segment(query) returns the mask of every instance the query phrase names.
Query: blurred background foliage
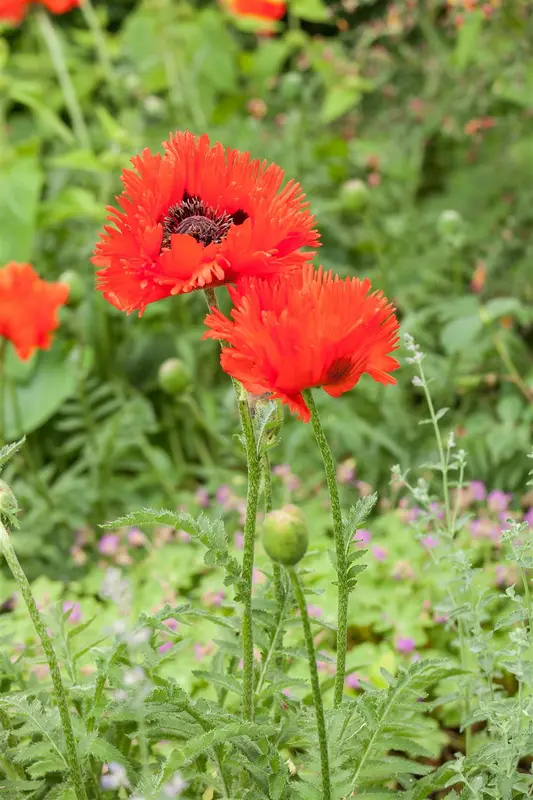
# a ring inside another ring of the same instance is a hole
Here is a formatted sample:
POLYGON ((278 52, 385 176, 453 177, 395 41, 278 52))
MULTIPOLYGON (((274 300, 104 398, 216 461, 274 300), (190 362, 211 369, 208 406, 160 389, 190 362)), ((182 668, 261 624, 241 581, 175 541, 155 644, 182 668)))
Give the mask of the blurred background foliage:
MULTIPOLYGON (((446 420, 469 455, 469 475, 508 492, 524 487, 533 414, 533 136, 533 3, 526 1, 415 0, 393 3, 370 0, 290 0, 285 17, 269 32, 250 19, 238 19, 217 3, 176 0, 118 1, 82 7, 54 19, 48 45, 60 42, 82 110, 89 137, 73 132, 38 14, 32 11, 19 28, 0 28, 0 262, 30 260, 44 277, 55 280, 67 270, 74 288, 53 348, 22 365, 11 353, 6 363, 8 440, 28 433, 28 446, 7 475, 25 511, 17 547, 30 573, 65 579, 81 567, 66 557, 77 531, 141 506, 187 504, 200 484, 212 490, 242 473, 243 455, 234 437, 238 422, 229 381, 219 368, 216 343, 201 340, 206 303, 201 293, 151 304, 142 320, 115 312, 94 289, 94 270, 89 260, 108 205, 120 190, 120 171, 144 146, 157 150, 170 131, 186 128, 279 164, 304 187, 322 233, 319 262, 343 274, 366 275, 395 302, 403 325, 428 353, 427 368, 436 405, 450 409, 446 420), (169 396, 158 383, 158 367, 171 356, 181 359, 188 377, 184 391, 169 396)), ((323 419, 338 457, 355 457, 358 478, 383 491, 394 462, 405 468, 433 459, 434 444, 421 402, 404 371, 397 387, 385 389, 364 378, 355 391, 335 402, 320 397, 323 419)), ((287 417, 275 461, 288 464, 304 482, 312 483, 319 464, 306 426, 287 417)))

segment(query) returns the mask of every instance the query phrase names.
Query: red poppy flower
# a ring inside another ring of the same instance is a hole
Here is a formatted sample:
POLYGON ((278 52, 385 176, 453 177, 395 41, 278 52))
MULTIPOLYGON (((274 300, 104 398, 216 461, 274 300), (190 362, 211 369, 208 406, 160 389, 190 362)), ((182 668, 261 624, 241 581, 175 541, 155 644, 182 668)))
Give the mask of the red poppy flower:
POLYGON ((380 292, 372 292, 369 279, 348 278, 343 280, 329 272, 316 271, 309 265, 303 270, 276 281, 246 279, 230 291, 234 305, 230 320, 215 309, 205 319, 210 330, 203 337, 227 341, 233 347, 223 347, 221 354, 221 363, 224 370, 242 383, 246 390, 254 394, 268 393, 285 403, 306 422, 310 420, 310 412, 302 395, 303 390, 321 386, 329 395, 336 397, 353 388, 364 372, 380 383, 391 384, 397 383, 388 373, 399 367, 398 362, 390 355, 398 346, 398 324, 393 308, 380 292))
POLYGON ((46 349, 50 346, 53 332, 59 326, 58 310, 67 300, 69 290, 67 284, 46 282, 40 278, 30 264, 11 262, 0 270, 0 336, 11 341, 19 357, 23 360, 27 360, 37 348, 46 349))
POLYGON ((280 19, 285 15, 286 9, 286 3, 273 0, 227 0, 229 8, 235 15, 243 17, 253 17, 265 21, 276 21, 280 19))
MULTIPOLYGON (((29 6, 30 6, 33 0, 0 0, 0 21, 5 21, 14 24, 19 24, 23 19, 29 6)), ((62 14, 69 11, 73 8, 79 6, 81 0, 35 0, 48 9, 51 13, 58 14, 62 14)))
POLYGON ((97 286, 114 306, 128 313, 138 308, 141 313, 147 304, 172 295, 234 282, 246 275, 269 277, 300 266, 312 257, 312 253, 301 253, 299 248, 317 245, 318 234, 299 184, 290 182, 281 190, 284 173, 277 165, 250 159, 250 154, 224 148, 219 142, 212 147, 206 135, 197 138, 187 132, 178 132, 164 143, 164 155, 154 155, 147 149, 132 160, 135 170, 124 170, 122 177, 124 191, 118 200, 121 210, 109 208, 112 226, 106 226, 96 247, 93 262, 99 268, 97 286))

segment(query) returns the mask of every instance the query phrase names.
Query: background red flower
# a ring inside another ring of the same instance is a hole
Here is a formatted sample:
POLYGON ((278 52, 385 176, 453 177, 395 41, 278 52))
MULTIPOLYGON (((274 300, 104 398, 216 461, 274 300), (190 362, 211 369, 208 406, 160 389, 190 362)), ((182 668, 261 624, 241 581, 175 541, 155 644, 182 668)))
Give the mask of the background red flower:
POLYGON ((30 264, 11 262, 0 270, 0 336, 11 341, 19 357, 23 360, 27 360, 37 348, 46 349, 50 346, 53 332, 59 325, 58 308, 65 303, 68 297, 69 290, 67 285, 59 282, 48 282, 41 279, 30 264))
POLYGON ((316 246, 318 234, 299 184, 290 181, 282 190, 283 170, 276 165, 251 159, 250 154, 224 148, 219 142, 212 147, 207 136, 195 137, 189 133, 176 133, 164 145, 164 155, 154 155, 147 149, 132 160, 135 170, 125 170, 122 176, 125 191, 118 199, 121 209, 109 209, 109 221, 96 248, 93 263, 100 268, 97 285, 107 299, 119 309, 129 312, 138 309, 142 312, 147 304, 171 295, 233 282, 247 275, 267 277, 297 268, 310 259, 313 254, 299 252, 302 247, 316 246))
POLYGON ((286 2, 276 2, 276 0, 228 0, 228 5, 231 11, 237 16, 252 17, 266 21, 276 21, 282 18, 286 11, 286 2))
POLYGON ((224 370, 242 383, 249 392, 256 394, 268 392, 285 403, 305 421, 310 420, 310 413, 302 394, 303 390, 320 386, 330 395, 336 397, 353 388, 364 372, 380 383, 392 384, 397 382, 388 374, 400 365, 390 354, 398 347, 398 323, 392 307, 380 292, 371 293, 370 281, 353 278, 342 280, 330 272, 316 271, 309 264, 304 270, 275 281, 248 279, 229 291, 235 305, 229 319, 215 309, 205 319, 210 330, 204 336, 227 341, 232 347, 222 348, 221 363, 224 370))
MULTIPOLYGON (((30 6, 33 0, 0 0, 0 20, 6 21, 15 24, 19 24, 23 19, 29 6, 30 6)), ((62 14, 67 12, 73 8, 79 6, 80 0, 34 0, 45 7, 51 12, 55 14, 62 14)))

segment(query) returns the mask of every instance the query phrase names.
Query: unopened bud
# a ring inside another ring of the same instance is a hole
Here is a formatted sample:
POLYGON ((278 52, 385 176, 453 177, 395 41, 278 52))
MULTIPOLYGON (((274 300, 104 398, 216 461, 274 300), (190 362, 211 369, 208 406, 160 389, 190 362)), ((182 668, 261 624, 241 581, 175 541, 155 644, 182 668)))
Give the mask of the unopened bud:
POLYGON ((359 179, 355 179, 345 182, 341 188, 340 195, 341 202, 343 209, 347 211, 358 212, 364 209, 368 201, 369 189, 365 182, 359 179))
POLYGON ((189 385, 191 380, 191 376, 189 371, 185 364, 178 358, 170 358, 163 362, 159 368, 158 377, 158 382, 161 389, 168 394, 173 395, 181 394, 189 385))
POLYGON ((68 286, 69 292, 67 303, 70 306, 77 306, 82 300, 85 294, 85 286, 83 280, 77 272, 73 270, 67 270, 61 274, 61 275, 58 281, 68 286))
POLYGON ((281 509, 273 511, 266 515, 263 525, 262 538, 264 549, 272 560, 285 566, 293 566, 299 562, 307 551, 309 540, 307 528, 304 518, 298 508, 292 505, 288 505, 281 509))
POLYGON ((8 484, 1 480, 0 481, 0 516, 12 517, 18 513, 18 505, 14 494, 8 484))

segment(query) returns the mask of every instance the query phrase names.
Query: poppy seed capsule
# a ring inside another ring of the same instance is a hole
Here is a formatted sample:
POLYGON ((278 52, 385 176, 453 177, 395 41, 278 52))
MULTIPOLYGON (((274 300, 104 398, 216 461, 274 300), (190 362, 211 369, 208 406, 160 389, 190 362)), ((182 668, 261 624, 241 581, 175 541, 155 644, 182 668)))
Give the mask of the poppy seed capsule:
POLYGON ((181 394, 189 385, 191 380, 191 376, 189 371, 185 364, 178 358, 171 358, 164 361, 161 365, 158 372, 158 382, 161 389, 169 395, 174 395, 181 394))
POLYGON ((306 553, 309 541, 308 533, 304 518, 299 509, 292 505, 288 505, 281 509, 273 511, 266 515, 262 530, 262 539, 264 548, 269 557, 274 561, 288 567, 296 565, 306 553))

